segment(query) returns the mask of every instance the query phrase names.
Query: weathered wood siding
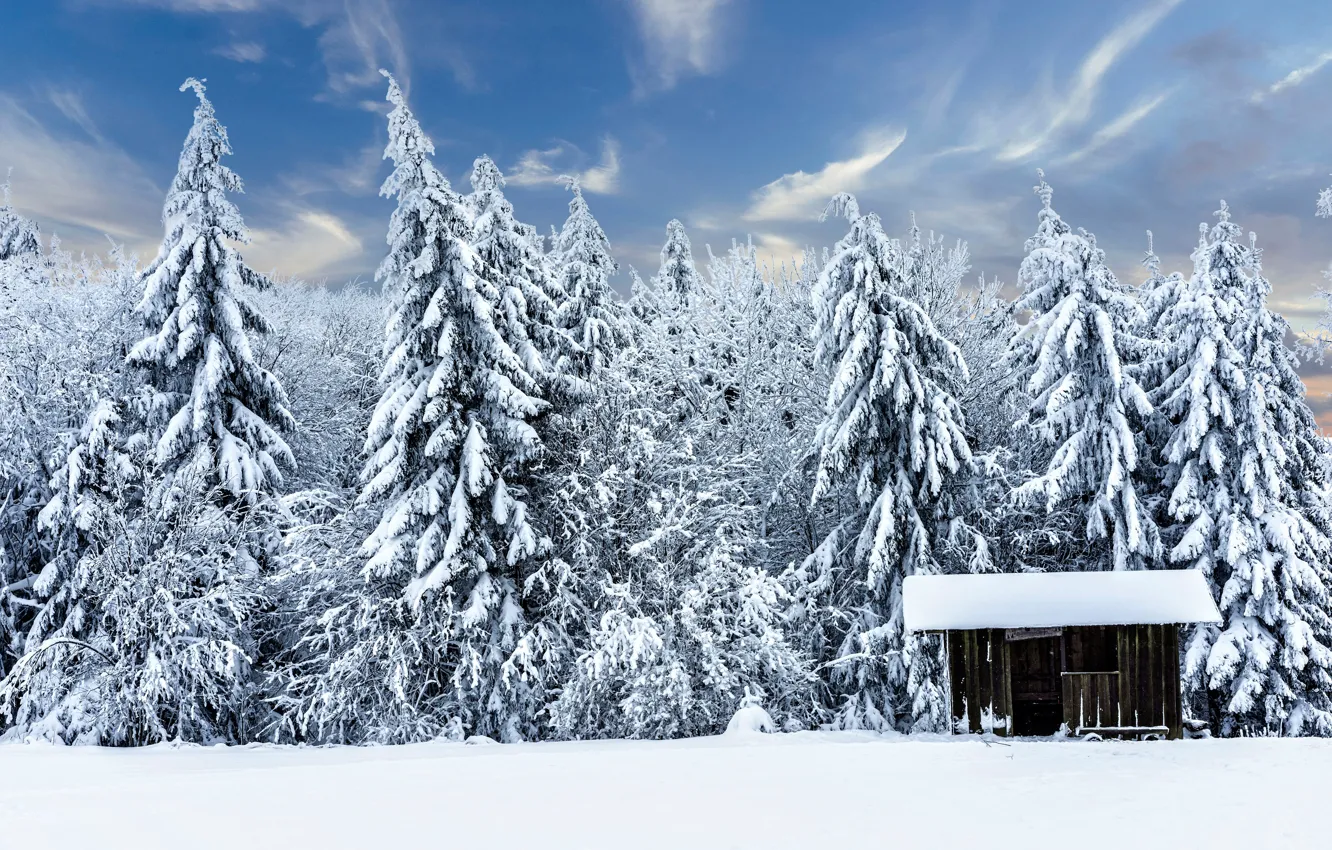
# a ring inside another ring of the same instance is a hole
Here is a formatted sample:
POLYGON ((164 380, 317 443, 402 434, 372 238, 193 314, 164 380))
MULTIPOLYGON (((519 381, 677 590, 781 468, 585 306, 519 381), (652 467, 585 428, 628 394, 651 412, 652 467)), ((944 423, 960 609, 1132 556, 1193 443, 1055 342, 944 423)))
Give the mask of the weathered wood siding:
POLYGON ((1009 648, 1002 629, 954 631, 948 633, 949 666, 952 710, 956 728, 963 726, 972 732, 993 731, 996 735, 1008 736, 1012 727, 1012 705, 1009 669, 1009 648))
POLYGON ((1120 671, 1118 700, 1123 717, 1122 725, 1139 726, 1167 726, 1172 739, 1182 737, 1180 709, 1179 629, 1177 625, 1140 625, 1121 628, 1119 638, 1119 665, 1120 671))
POLYGON ((1090 672, 1086 673, 1066 672, 1062 675, 1063 691, 1062 698, 1064 722, 1072 733, 1082 727, 1121 726, 1120 674, 1116 672, 1090 672))
MULTIPOLYGON (((1064 717, 1071 731, 1081 726, 1167 727, 1172 740, 1182 737, 1180 700, 1179 629, 1177 625, 1143 625, 1065 630, 1063 641, 1062 699, 1064 717), (1077 665, 1102 666, 1111 660, 1110 645, 1114 645, 1114 670, 1068 669, 1077 665)), ((1013 730, 1012 656, 1002 628, 948 632, 950 691, 955 727, 977 732, 990 731, 1006 736, 1013 730)))

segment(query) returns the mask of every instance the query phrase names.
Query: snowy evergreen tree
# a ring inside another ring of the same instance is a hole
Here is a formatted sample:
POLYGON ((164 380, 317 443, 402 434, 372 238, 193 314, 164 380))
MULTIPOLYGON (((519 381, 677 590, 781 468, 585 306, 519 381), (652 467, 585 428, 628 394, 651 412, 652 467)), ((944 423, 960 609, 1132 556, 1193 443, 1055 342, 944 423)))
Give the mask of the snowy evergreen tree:
POLYGON ((557 387, 560 377, 553 368, 558 358, 571 352, 567 337, 554 326, 556 305, 551 293, 558 291, 549 277, 548 263, 541 249, 541 240, 535 229, 515 220, 511 203, 503 196, 504 180, 502 173, 490 158, 483 156, 475 161, 471 178, 473 192, 467 199, 474 217, 472 243, 482 265, 481 275, 497 289, 499 298, 496 322, 503 325, 503 334, 522 362, 524 370, 549 390, 557 387))
POLYGON ((0 206, 0 305, 11 302, 32 282, 50 283, 50 270, 41 249, 40 235, 36 224, 16 212, 10 203, 10 185, 8 179, 0 188, 3 192, 3 202, 0 206))
POLYGON ((626 334, 623 308, 612 292, 610 279, 618 270, 618 265, 611 255, 609 243, 600 225, 592 215, 577 180, 570 178, 565 181, 573 195, 569 205, 570 214, 556 237, 553 248, 559 302, 557 306, 556 325, 567 332, 576 347, 571 356, 559 364, 559 371, 586 381, 608 365, 625 341, 626 334))
POLYGON ((965 468, 971 457, 955 392, 966 382, 967 368, 956 346, 941 336, 921 307, 904 296, 912 287, 903 274, 909 266, 899 245, 884 234, 877 215, 862 215, 854 198, 845 194, 833 198, 827 214, 846 215, 851 231, 838 243, 813 292, 818 365, 832 375, 823 421, 815 437, 820 459, 813 497, 816 501, 844 489, 855 509, 816 549, 803 568, 817 586, 850 595, 836 604, 852 616, 834 660, 833 686, 844 698, 837 721, 840 726, 883 728, 903 717, 904 728, 941 729, 946 722, 940 647, 930 638, 910 639, 903 633, 901 588, 905 576, 939 572, 931 509, 945 486, 965 468))
POLYGON ((443 728, 449 717, 460 717, 470 729, 514 741, 532 735, 540 697, 527 688, 524 674, 510 663, 525 625, 521 595, 524 573, 548 544, 531 524, 525 498, 528 469, 542 447, 531 422, 548 404, 540 397, 531 319, 519 297, 531 240, 512 240, 496 172, 479 162, 475 203, 488 217, 481 253, 470 244, 476 235, 473 212, 430 161, 433 146, 408 107, 396 82, 389 76, 389 140, 386 153, 395 166, 382 191, 399 200, 387 234, 390 249, 377 274, 390 300, 380 400, 369 426, 361 502, 383 506, 381 520, 364 542, 364 583, 324 615, 326 669, 304 683, 307 734, 348 727, 384 740, 402 740, 443 728), (369 702, 377 716, 356 718, 369 702), (488 275, 507 275, 498 286, 488 275))
MULTIPOLYGON (((1213 293, 1224 306, 1229 341, 1245 377, 1210 393, 1232 411, 1231 442, 1203 445, 1198 462, 1185 466, 1170 505, 1191 522, 1176 549, 1181 560, 1193 559, 1214 583, 1224 621, 1221 627, 1197 627, 1189 640, 1185 677, 1189 691, 1209 690, 1211 718, 1223 734, 1262 730, 1296 734, 1332 734, 1332 582, 1326 444, 1304 399, 1305 388, 1296 371, 1297 359, 1284 342, 1290 326, 1266 307, 1271 287, 1262 274, 1261 253, 1252 243, 1245 245, 1223 202, 1216 224, 1196 253, 1191 290, 1213 293)), ((1179 426, 1180 441, 1200 436, 1202 415, 1192 410, 1179 426)))
POLYGON ((41 253, 41 242, 38 228, 35 223, 17 213, 11 203, 11 191, 8 177, 0 189, 3 194, 3 203, 0 207, 0 262, 7 261, 26 256, 35 257, 41 253))
POLYGON ((642 323, 650 323, 660 316, 662 311, 661 299, 658 291, 655 286, 644 281, 636 270, 631 265, 629 269, 630 281, 630 298, 627 305, 629 314, 642 323))
POLYGON ((136 311, 153 332, 132 347, 128 361, 145 369, 148 392, 146 426, 168 499, 175 476, 186 470, 238 501, 253 503, 260 492, 269 492, 281 483, 279 464, 293 464, 292 452, 278 432, 294 427, 283 389, 275 377, 255 360, 248 334, 265 332, 270 328, 244 289, 264 290, 272 285, 270 279, 246 266, 233 243, 248 244, 249 236, 238 210, 225 195, 243 190, 240 179, 220 161, 232 152, 226 129, 219 123, 201 82, 190 78, 180 89, 194 89, 199 101, 163 211, 166 234, 157 257, 143 272, 144 294, 136 311))
POLYGON ((1138 569, 1153 565, 1161 552, 1156 527, 1140 496, 1135 473, 1140 464, 1140 427, 1153 408, 1136 378, 1134 363, 1146 350, 1135 330, 1141 322, 1138 305, 1105 265, 1103 253, 1087 233, 1073 233, 1051 206, 1052 191, 1042 175, 1036 190, 1042 201, 1037 232, 1027 243, 1027 255, 1019 271, 1023 292, 1015 309, 1030 312, 1030 318, 1013 337, 1006 360, 1033 403, 1020 422, 1054 451, 1044 471, 1015 489, 1014 498, 1050 511, 1072 502, 1084 516, 1082 536, 1088 547, 1081 569, 1138 569))
POLYGON ((667 226, 667 239, 661 251, 661 264, 654 282, 658 291, 670 293, 681 302, 685 302, 700 288, 701 280, 694 264, 691 245, 682 223, 676 219, 672 219, 667 226))
MULTIPOLYGON (((133 346, 126 359, 133 370, 116 370, 52 481, 54 495, 38 520, 52 537, 55 554, 31 588, 42 601, 24 643, 25 653, 0 688, 5 710, 23 735, 120 744, 176 739, 242 741, 256 712, 251 669, 256 653, 249 619, 266 604, 258 577, 274 524, 261 495, 281 481, 275 463, 292 461, 289 449, 265 417, 284 429, 292 424, 281 386, 250 351, 248 333, 268 327, 240 286, 266 287, 269 281, 245 267, 231 242, 246 242, 244 224, 224 193, 241 189, 239 179, 219 162, 231 148, 200 83, 189 80, 200 101, 163 209, 167 235, 157 258, 139 278, 145 294, 134 311, 157 332, 133 346)), ((54 263, 53 275, 67 278, 63 263, 54 263)))

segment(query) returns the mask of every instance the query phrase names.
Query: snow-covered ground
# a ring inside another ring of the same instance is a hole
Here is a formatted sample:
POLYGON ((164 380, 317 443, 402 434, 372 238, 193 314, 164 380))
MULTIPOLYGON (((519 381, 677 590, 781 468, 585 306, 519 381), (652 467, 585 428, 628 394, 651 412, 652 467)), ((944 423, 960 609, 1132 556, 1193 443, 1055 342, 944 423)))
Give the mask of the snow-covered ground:
POLYGON ((888 739, 851 733, 801 733, 780 735, 752 734, 674 742, 604 742, 474 746, 444 743, 388 748, 154 748, 127 750, 0 745, 0 848, 174 848, 396 850, 400 848, 633 848, 1003 848, 1060 846, 1134 848, 1308 848, 1328 846, 1328 784, 1332 777, 1332 741, 1263 739, 1140 743, 1023 742, 990 746, 974 738, 926 740, 888 739))

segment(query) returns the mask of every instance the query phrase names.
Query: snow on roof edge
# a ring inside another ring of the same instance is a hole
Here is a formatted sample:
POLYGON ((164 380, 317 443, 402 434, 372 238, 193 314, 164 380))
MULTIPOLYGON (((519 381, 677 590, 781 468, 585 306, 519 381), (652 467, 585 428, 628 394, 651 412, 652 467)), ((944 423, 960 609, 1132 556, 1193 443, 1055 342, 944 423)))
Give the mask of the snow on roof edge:
POLYGON ((903 588, 904 622, 907 632, 977 629, 1187 623, 1219 623, 1222 619, 1202 574, 1195 570, 1152 570, 1144 571, 942 575, 906 577, 903 588))

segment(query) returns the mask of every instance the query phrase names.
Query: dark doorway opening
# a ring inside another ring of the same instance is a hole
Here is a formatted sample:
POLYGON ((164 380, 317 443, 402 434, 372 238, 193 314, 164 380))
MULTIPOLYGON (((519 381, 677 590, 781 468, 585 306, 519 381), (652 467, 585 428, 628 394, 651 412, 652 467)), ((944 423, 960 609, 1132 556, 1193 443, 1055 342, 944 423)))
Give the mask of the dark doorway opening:
POLYGON ((1014 733, 1020 736, 1049 736, 1058 732, 1063 719, 1061 671, 1061 636, 1012 640, 1009 644, 1014 733))

